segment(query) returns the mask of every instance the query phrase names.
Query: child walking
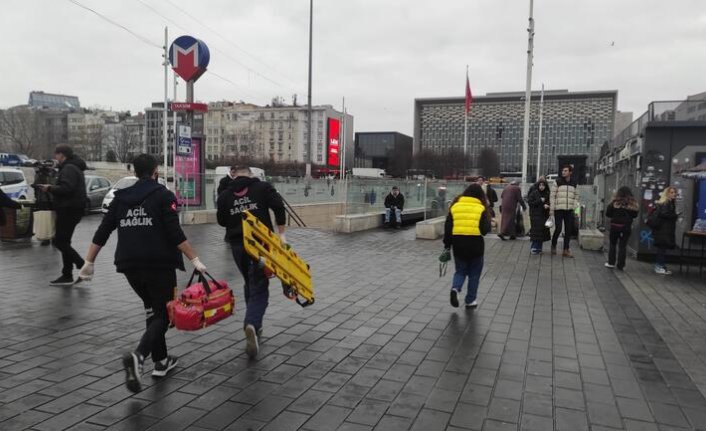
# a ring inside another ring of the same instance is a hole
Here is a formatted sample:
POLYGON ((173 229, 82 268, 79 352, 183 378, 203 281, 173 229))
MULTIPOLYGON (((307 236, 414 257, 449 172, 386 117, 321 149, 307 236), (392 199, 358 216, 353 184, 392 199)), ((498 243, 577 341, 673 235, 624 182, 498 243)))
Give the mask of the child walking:
POLYGON ((486 196, 479 184, 471 184, 452 204, 446 219, 445 226, 444 245, 447 251, 452 249, 455 263, 455 272, 450 293, 450 302, 453 307, 459 307, 458 297, 464 283, 468 277, 468 285, 465 300, 465 307, 469 309, 477 307, 477 291, 483 266, 484 246, 483 236, 490 232, 491 224, 486 196))

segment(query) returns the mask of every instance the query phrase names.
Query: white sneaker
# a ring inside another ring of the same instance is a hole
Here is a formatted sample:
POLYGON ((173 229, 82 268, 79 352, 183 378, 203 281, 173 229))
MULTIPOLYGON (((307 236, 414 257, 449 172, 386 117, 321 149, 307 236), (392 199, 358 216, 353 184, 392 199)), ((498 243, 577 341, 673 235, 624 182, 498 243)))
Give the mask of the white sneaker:
POLYGON ((654 271, 656 274, 663 275, 670 275, 673 273, 664 267, 655 267, 654 271))
POLYGON ((246 344, 246 353, 250 358, 254 358, 258 355, 259 349, 257 332, 252 324, 248 324, 245 328, 246 344))
POLYGON ((174 356, 169 355, 163 360, 154 364, 154 369, 152 375, 154 377, 165 377, 168 373, 170 371, 175 368, 178 364, 178 358, 174 356))
POLYGON ((616 268, 614 267, 616 266, 611 264, 607 262, 603 265, 607 268, 616 268))
POLYGON ((479 301, 475 300, 470 303, 465 304, 465 308, 468 309, 472 309, 477 307, 478 306, 478 302, 479 301))

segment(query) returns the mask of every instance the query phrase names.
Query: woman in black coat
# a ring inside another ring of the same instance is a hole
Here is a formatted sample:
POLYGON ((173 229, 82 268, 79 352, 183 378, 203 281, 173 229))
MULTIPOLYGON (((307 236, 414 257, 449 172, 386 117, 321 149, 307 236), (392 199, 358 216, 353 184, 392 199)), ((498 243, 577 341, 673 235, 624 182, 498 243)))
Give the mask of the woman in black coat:
POLYGON ((538 254, 542 253, 542 244, 550 239, 550 233, 545 224, 549 216, 550 208, 550 191, 547 182, 540 179, 532 188, 528 196, 528 202, 530 214, 530 228, 531 254, 538 254))
POLYGON ((666 251, 676 248, 675 232, 678 215, 676 211, 675 201, 678 193, 674 187, 667 187, 661 194, 655 209, 657 224, 653 229, 653 236, 655 245, 657 249, 655 270, 655 273, 662 275, 668 275, 672 272, 666 269, 666 251))
POLYGON ((619 188, 607 208, 605 213, 606 217, 611 219, 609 235, 609 245, 608 262, 604 263, 607 268, 613 268, 617 266, 618 270, 623 270, 626 262, 626 254, 627 243, 631 234, 632 228, 632 220, 638 216, 639 207, 637 202, 628 186, 624 186, 619 188), (616 251, 617 253, 617 262, 616 259, 616 251))

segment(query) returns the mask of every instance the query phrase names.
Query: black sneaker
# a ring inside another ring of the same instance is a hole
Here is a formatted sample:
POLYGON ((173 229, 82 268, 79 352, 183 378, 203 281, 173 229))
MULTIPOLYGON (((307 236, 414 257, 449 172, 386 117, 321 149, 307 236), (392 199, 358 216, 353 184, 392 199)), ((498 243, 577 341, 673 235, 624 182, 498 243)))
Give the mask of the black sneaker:
POLYGON ((465 306, 466 309, 473 309, 477 308, 478 304, 477 300, 475 300, 470 303, 466 303, 465 306))
POLYGON ((152 374, 153 377, 165 377, 168 373, 170 371, 175 368, 178 364, 178 358, 174 356, 168 356, 164 360, 155 362, 154 367, 152 374))
POLYGON ((74 284, 74 280, 72 276, 63 275, 49 283, 52 286, 70 286, 74 284))
POLYGON ((129 390, 134 393, 138 393, 141 389, 141 385, 140 381, 143 367, 144 360, 135 352, 133 352, 124 354, 122 359, 124 368, 126 373, 126 385, 129 390))
POLYGON ((458 294, 458 293, 455 289, 451 289, 450 296, 450 302, 453 307, 459 307, 458 294))
POLYGON ((258 355, 259 349, 257 332, 252 324, 245 325, 246 347, 246 353, 250 358, 254 358, 258 355))

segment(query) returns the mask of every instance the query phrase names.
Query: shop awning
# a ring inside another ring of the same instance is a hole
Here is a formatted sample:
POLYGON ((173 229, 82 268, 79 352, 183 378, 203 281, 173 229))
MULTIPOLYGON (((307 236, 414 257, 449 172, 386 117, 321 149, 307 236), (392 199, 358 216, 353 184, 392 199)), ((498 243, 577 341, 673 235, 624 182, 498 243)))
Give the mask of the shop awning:
POLYGON ((706 162, 698 165, 694 167, 685 169, 680 172, 680 175, 684 178, 699 180, 706 180, 706 162))

